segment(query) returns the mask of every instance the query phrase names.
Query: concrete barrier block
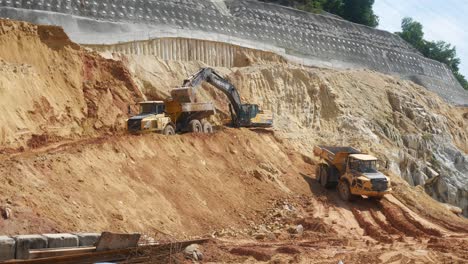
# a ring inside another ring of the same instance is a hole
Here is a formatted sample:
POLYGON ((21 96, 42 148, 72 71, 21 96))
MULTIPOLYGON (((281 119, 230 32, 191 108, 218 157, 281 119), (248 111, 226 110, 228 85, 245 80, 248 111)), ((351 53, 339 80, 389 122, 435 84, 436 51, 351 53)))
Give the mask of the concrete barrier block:
POLYGON ((79 241, 79 246, 82 247, 88 247, 95 246, 101 235, 100 233, 77 233, 79 234, 74 234, 78 237, 79 241))
POLYGON ((43 234, 43 236, 47 238, 48 246, 48 248, 54 248, 73 247, 78 247, 79 243, 78 237, 76 235, 65 233, 61 233, 63 234, 43 234))
POLYGON ((16 243, 14 239, 6 236, 0 236, 0 261, 3 261, 13 259, 15 258, 15 247, 16 243))
POLYGON ((29 257, 29 250, 32 249, 40 249, 47 248, 47 238, 41 235, 18 235, 20 236, 15 236, 14 238, 16 242, 16 254, 15 254, 17 259, 28 259, 29 257))

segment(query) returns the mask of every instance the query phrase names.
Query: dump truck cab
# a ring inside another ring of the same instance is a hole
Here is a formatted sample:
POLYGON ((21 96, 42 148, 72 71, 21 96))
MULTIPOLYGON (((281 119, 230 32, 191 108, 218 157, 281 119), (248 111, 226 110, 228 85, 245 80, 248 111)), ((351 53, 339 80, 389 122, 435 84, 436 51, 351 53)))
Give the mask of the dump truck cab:
POLYGON ((139 103, 140 110, 138 115, 132 117, 127 120, 127 130, 131 133, 135 134, 148 133, 160 133, 168 135, 171 135, 175 133, 175 128, 171 121, 171 118, 166 115, 165 110, 166 109, 165 102, 161 101, 145 101, 139 103))
POLYGON ((365 196, 371 198, 380 199, 386 194, 391 192, 390 183, 389 178, 382 173, 378 171, 377 167, 378 159, 371 155, 365 154, 351 147, 340 147, 318 146, 314 148, 314 154, 322 159, 317 167, 316 176, 321 185, 327 188, 332 188, 337 186, 342 199, 350 201, 360 196, 365 196))
POLYGON ((380 198, 392 190, 389 188, 390 182, 389 178, 382 173, 378 171, 377 167, 378 159, 372 155, 362 154, 352 154, 348 156, 346 172, 343 176, 341 180, 346 180, 349 185, 351 195, 364 195, 368 197, 373 197, 380 198))

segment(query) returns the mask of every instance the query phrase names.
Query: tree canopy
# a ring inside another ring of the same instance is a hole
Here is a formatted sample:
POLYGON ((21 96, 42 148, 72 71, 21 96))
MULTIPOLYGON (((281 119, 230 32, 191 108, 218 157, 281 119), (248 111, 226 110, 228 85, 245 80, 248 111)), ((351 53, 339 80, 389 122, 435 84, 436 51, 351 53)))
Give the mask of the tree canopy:
POLYGON ((339 16, 349 21, 373 27, 378 27, 378 16, 375 15, 372 8, 375 0, 262 0, 260 1, 274 3, 297 8, 305 11, 317 13, 322 11, 322 10, 339 16))
POLYGON ((457 79, 463 87, 463 88, 468 90, 468 82, 464 76, 459 71, 459 66, 461 61, 457 56, 456 47, 451 45, 452 44, 442 41, 428 41, 424 39, 424 33, 422 24, 406 16, 402 21, 401 25, 402 31, 396 33, 418 50, 426 57, 438 61, 447 65, 452 71, 457 79))

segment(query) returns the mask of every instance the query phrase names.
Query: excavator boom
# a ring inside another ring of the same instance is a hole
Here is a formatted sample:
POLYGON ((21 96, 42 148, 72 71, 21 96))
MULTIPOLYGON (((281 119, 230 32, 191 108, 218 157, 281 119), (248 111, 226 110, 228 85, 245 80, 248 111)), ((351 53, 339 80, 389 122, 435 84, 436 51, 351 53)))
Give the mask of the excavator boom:
POLYGON ((236 127, 258 126, 265 127, 271 126, 273 121, 271 114, 266 114, 267 118, 260 115, 265 115, 259 110, 257 105, 242 104, 240 96, 237 89, 232 84, 217 73, 211 68, 203 68, 186 80, 184 81, 182 89, 187 89, 188 93, 192 93, 186 97, 194 98, 197 88, 205 81, 209 83, 226 95, 230 103, 230 109, 231 113, 232 125, 236 127), (254 122, 251 120, 259 120, 254 122))

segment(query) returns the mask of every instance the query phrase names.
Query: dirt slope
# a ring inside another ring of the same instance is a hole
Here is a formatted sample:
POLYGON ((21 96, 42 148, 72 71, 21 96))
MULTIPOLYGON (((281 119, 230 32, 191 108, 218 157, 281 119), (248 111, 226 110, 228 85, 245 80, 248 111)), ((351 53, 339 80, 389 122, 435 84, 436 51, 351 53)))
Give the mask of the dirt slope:
MULTIPOLYGON (((421 86, 389 76, 365 70, 337 71, 302 67, 280 63, 263 63, 234 69, 216 68, 218 72, 228 77, 240 91, 246 101, 259 104, 267 109, 271 109, 275 115, 275 128, 278 136, 286 140, 305 155, 310 155, 313 145, 322 144, 352 145, 377 156, 390 167, 392 173, 403 178, 412 185, 425 186, 427 192, 436 199, 462 208, 466 216, 468 212, 468 191, 466 183, 468 179, 468 135, 467 108, 458 108, 449 105, 439 97, 421 86)), ((204 65, 197 63, 166 62, 150 56, 124 57, 125 62, 139 83, 144 84, 146 94, 158 98, 166 94, 182 80, 204 65)), ((214 100, 223 116, 227 116, 228 110, 225 96, 207 84, 200 91, 200 100, 214 100)))
MULTIPOLYGON (((216 238, 204 248, 207 262, 256 263, 337 263, 340 259, 347 263, 462 263, 468 261, 467 246, 468 222, 428 196, 422 187, 411 187, 418 180, 429 180, 429 167, 440 172, 440 176, 431 175, 435 197, 463 205, 463 182, 467 139, 465 109, 455 109, 421 87, 387 76, 365 71, 330 71, 262 61, 263 65, 249 64, 242 68, 217 70, 238 86, 245 100, 257 103, 276 112, 275 133, 239 129, 222 129, 212 135, 181 135, 170 137, 158 135, 130 136, 124 134, 127 109, 142 97, 163 99, 169 90, 203 65, 198 62, 180 62, 162 61, 152 57, 127 57, 115 55, 116 60, 107 60, 70 42, 60 29, 0 20, 0 56, 2 60, 0 80, 1 109, 0 207, 11 212, 9 219, 0 218, 0 234, 95 231, 141 232, 155 238, 171 239, 198 236, 210 236, 216 238), (369 151, 389 162, 395 193, 380 202, 362 200, 352 204, 341 201, 335 191, 322 189, 314 178, 316 161, 310 156, 311 147, 316 143, 351 144, 369 151), (447 192, 443 191, 438 182, 446 184, 447 192), (295 230, 299 224, 304 228, 303 232, 295 230), (441 164, 442 157, 448 157, 446 164, 441 164)), ((221 113, 219 120, 227 113, 225 97, 206 85, 200 92, 200 100, 214 100, 221 113)))
POLYGON ((133 231, 154 233, 158 230, 172 234, 198 234, 226 226, 248 223, 248 219, 241 219, 241 215, 248 217, 256 215, 255 211, 267 207, 270 199, 283 197, 293 193, 306 193, 307 189, 299 174, 300 166, 307 167, 296 154, 289 153, 271 136, 261 136, 249 131, 228 130, 211 136, 194 136, 190 135, 167 137, 156 135, 141 137, 130 136, 105 138, 62 146, 57 148, 41 150, 29 155, 22 154, 2 162, 1 170, 3 191, 1 198, 10 200, 16 213, 14 219, 1 229, 11 234, 22 232, 66 231, 94 229, 99 230, 133 231), (49 222, 49 226, 28 226, 28 215, 49 222), (28 176, 17 179, 18 172, 28 176))
POLYGON ((33 25, 26 23, 0 20, 0 96, 2 100, 0 111, 4 114, 0 115, 0 151, 41 145, 45 141, 51 141, 97 135, 121 129, 127 113, 127 105, 141 97, 126 68, 119 62, 104 59, 83 49, 70 41, 61 28, 55 27, 33 25))

